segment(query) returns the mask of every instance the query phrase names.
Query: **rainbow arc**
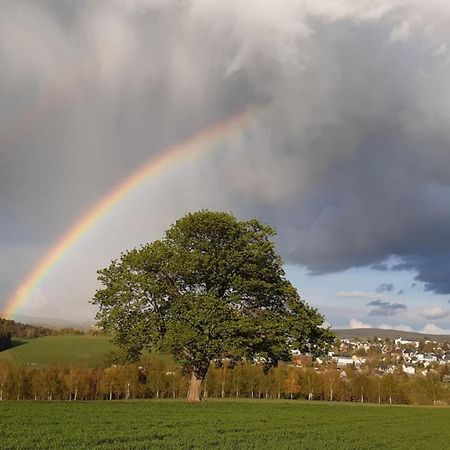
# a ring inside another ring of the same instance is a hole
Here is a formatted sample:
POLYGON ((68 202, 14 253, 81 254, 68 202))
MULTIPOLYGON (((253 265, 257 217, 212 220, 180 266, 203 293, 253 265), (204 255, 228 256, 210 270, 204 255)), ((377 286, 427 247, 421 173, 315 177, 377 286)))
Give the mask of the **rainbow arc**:
POLYGON ((246 127, 254 116, 258 108, 252 108, 234 115, 214 125, 167 149, 157 156, 153 157, 133 173, 120 182, 117 186, 99 201, 70 227, 39 261, 25 277, 3 307, 2 315, 6 317, 12 317, 22 305, 29 299, 31 294, 47 275, 55 264, 103 217, 116 205, 121 201, 131 192, 151 177, 154 177, 168 169, 173 165, 194 157, 214 148, 214 145, 226 139, 236 132, 246 127))

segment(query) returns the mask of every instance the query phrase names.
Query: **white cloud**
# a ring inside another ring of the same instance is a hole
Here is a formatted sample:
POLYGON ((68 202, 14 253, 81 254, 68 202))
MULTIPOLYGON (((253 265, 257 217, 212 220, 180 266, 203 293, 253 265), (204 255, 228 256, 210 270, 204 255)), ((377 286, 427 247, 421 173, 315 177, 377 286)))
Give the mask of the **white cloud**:
POLYGON ((440 319, 447 317, 450 315, 450 311, 448 310, 444 310, 442 307, 438 306, 434 306, 429 308, 422 311, 421 315, 427 319, 433 320, 440 319))
POLYGON ((430 308, 425 309, 419 314, 427 319, 435 320, 438 319, 444 319, 442 318, 447 317, 450 315, 450 311, 444 309, 439 306, 433 306, 430 308))
POLYGON ((350 323, 349 326, 351 329, 360 328, 373 328, 373 326, 371 324, 365 323, 356 319, 352 318, 354 319, 350 319, 350 323))
POLYGON ((404 42, 408 40, 410 35, 411 29, 410 23, 407 21, 405 21, 393 29, 388 39, 392 42, 404 42))
POLYGON ((440 328, 434 324, 427 323, 420 331, 421 333, 430 334, 450 334, 450 330, 440 328))
POLYGON ((345 298, 364 299, 368 299, 373 300, 378 299, 385 298, 385 295, 379 293, 367 291, 352 290, 354 291, 341 291, 337 292, 336 296, 338 297, 345 298))

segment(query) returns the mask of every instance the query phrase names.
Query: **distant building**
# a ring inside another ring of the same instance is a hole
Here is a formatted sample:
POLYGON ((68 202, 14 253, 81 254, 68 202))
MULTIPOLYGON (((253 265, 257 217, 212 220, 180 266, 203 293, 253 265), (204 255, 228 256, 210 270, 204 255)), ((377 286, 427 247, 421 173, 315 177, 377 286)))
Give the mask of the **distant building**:
POLYGON ((351 356, 339 355, 332 357, 333 360, 339 368, 354 364, 356 366, 360 366, 366 362, 365 358, 360 358, 355 355, 351 356))
POLYGON ((394 340, 396 341, 394 341, 396 345, 413 345, 416 347, 420 346, 419 345, 419 341, 412 340, 408 340, 404 339, 401 337, 398 338, 394 340))

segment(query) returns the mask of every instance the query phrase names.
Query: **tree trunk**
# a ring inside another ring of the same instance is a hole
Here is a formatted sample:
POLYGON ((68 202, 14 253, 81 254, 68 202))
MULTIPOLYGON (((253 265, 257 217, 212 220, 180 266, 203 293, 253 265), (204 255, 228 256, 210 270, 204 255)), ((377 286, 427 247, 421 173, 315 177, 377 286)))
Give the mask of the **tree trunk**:
POLYGON ((201 399, 204 377, 199 376, 199 375, 194 372, 192 372, 192 373, 189 386, 188 395, 188 400, 192 402, 199 402, 201 399))

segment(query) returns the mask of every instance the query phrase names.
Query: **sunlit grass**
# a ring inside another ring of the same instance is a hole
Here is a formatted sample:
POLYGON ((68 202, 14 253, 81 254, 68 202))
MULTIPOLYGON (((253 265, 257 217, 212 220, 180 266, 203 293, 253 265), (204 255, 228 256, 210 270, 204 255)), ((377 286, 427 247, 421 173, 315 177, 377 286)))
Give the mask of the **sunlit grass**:
POLYGON ((54 364, 61 366, 70 365, 81 365, 89 367, 96 367, 104 364, 107 354, 116 349, 107 336, 60 335, 62 336, 49 336, 26 340, 25 339, 13 340, 13 344, 16 344, 13 348, 0 353, 0 360, 8 360, 15 364, 23 364, 29 366, 44 366, 54 364))
POLYGON ((199 404, 190 404, 181 400, 147 400, 143 401, 102 401, 73 403, 63 402, 5 402, 0 405, 0 449, 28 448, 39 449, 62 448, 140 449, 155 448, 234 448, 319 449, 406 449, 447 448, 450 441, 450 409, 445 408, 386 406, 293 401, 237 400, 209 400, 199 404))

